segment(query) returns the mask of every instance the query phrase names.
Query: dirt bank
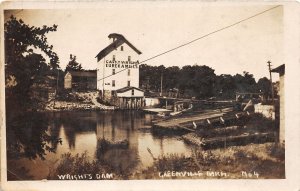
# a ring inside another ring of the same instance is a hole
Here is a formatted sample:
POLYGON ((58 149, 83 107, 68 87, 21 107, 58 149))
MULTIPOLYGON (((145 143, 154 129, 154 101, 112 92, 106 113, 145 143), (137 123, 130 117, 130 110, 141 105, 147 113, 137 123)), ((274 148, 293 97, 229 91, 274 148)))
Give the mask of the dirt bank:
POLYGON ((74 110, 114 110, 115 108, 114 106, 110 106, 102 104, 97 101, 98 93, 97 91, 90 91, 88 92, 71 92, 65 93, 57 98, 48 102, 45 108, 46 111, 56 111, 69 110, 67 111, 74 110))

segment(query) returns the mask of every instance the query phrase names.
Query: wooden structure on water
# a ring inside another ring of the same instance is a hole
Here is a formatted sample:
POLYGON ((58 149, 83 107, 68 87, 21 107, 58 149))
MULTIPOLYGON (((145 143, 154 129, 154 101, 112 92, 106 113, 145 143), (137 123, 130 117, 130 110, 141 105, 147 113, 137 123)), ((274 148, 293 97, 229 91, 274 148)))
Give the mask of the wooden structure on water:
POLYGON ((115 91, 112 98, 112 104, 113 104, 119 108, 122 109, 139 109, 144 107, 145 106, 144 91, 144 90, 135 87, 129 86, 122 88, 115 91))
POLYGON ((249 126, 245 125, 247 121, 252 119, 249 112, 237 112, 230 108, 225 109, 209 110, 204 111, 203 113, 195 114, 189 116, 173 118, 172 117, 166 120, 159 121, 153 124, 153 130, 156 132, 162 132, 164 133, 169 132, 172 134, 182 133, 182 138, 186 143, 190 144, 207 149, 224 147, 236 145, 245 145, 251 143, 258 143, 271 142, 275 141, 276 133, 275 128, 261 127, 257 127, 249 126))
POLYGON ((247 102, 251 99, 254 99, 260 101, 258 102, 263 102, 265 100, 264 93, 260 93, 246 92, 236 92, 236 101, 240 101, 244 100, 242 101, 247 102))
POLYGON ((206 110, 200 113, 187 116, 183 117, 172 118, 172 117, 166 120, 160 121, 156 123, 153 124, 153 128, 156 129, 176 131, 177 130, 189 131, 193 131, 194 126, 196 125, 200 127, 201 126, 209 125, 212 123, 218 122, 219 123, 223 123, 222 121, 233 119, 237 119, 241 114, 234 112, 232 108, 226 108, 224 109, 210 110, 206 110))

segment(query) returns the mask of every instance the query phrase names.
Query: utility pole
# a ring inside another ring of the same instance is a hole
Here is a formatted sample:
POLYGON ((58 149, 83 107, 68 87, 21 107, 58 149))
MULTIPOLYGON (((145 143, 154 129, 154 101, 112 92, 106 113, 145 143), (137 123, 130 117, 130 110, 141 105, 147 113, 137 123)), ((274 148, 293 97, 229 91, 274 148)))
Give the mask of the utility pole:
POLYGON ((269 70, 270 76, 271 90, 272 100, 272 104, 274 104, 274 93, 272 80, 271 69, 271 65, 272 67, 271 62, 271 61, 266 62, 268 63, 269 70))
POLYGON ((161 97, 162 95, 162 89, 163 77, 163 73, 161 73, 161 86, 160 90, 161 88, 160 95, 161 97))

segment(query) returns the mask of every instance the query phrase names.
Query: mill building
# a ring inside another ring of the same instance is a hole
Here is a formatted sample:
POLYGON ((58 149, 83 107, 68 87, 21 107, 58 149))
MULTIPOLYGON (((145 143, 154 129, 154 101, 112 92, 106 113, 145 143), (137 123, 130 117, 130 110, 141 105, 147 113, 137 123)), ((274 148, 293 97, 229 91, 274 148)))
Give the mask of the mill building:
POLYGON ((96 55, 97 63, 97 89, 99 90, 101 99, 108 102, 112 103, 122 108, 126 108, 130 109, 143 107, 144 103, 144 91, 139 88, 139 55, 143 53, 140 51, 122 35, 117 33, 113 33, 108 36, 110 42, 109 45, 102 50, 96 55))

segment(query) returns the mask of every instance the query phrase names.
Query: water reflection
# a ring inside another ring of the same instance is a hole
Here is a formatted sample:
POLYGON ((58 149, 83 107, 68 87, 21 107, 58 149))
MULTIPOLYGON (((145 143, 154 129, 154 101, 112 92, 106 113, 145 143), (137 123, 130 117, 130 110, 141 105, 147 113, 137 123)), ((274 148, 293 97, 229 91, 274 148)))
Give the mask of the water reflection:
POLYGON ((8 115, 7 120, 7 153, 8 157, 13 158, 20 158, 25 157, 31 159, 35 159, 39 157, 43 159, 47 152, 55 152, 57 146, 61 141, 57 135, 57 131, 48 132, 49 125, 50 125, 48 117, 42 113, 29 113, 25 113, 13 116, 14 115, 8 115))
MULTIPOLYGON (((41 135, 45 128, 48 135, 62 140, 61 145, 56 142, 51 142, 47 143, 53 148, 54 153, 46 153, 44 162, 38 159, 40 166, 51 166, 52 161, 56 161, 60 160, 61 155, 68 152, 72 154, 82 153, 87 151, 90 160, 99 160, 110 165, 115 171, 126 176, 136 171, 147 167, 153 165, 153 159, 148 150, 149 149, 155 157, 173 153, 189 155, 190 153, 189 148, 180 140, 176 136, 170 137, 156 136, 149 132, 139 131, 139 128, 151 125, 151 120, 153 116, 149 114, 145 114, 137 111, 105 111, 101 112, 91 111, 74 111, 72 112, 61 112, 46 114, 40 114, 38 120, 32 122, 36 128, 29 130, 41 135), (112 146, 107 149, 101 149, 101 140, 105 140, 110 143, 117 143, 121 141, 128 141, 127 147, 112 146), (38 126, 42 118, 47 125, 45 126, 38 126), (43 130, 38 130, 40 128, 43 130)), ((36 167, 35 162, 26 160, 15 160, 11 157, 8 157, 8 161, 12 168, 16 167, 20 168, 23 166, 29 170, 29 174, 33 176, 33 179, 41 179, 47 177, 47 170, 43 173, 35 171, 36 167)), ((27 138, 35 141, 35 144, 44 144, 41 140, 36 139, 34 135, 29 133, 27 138)), ((9 140, 14 140, 14 133, 20 135, 16 131, 7 135, 9 140)), ((27 130, 26 122, 29 118, 25 118, 22 122, 25 122, 24 126, 27 130)), ((20 127, 21 123, 19 120, 18 124, 20 127)), ((22 144, 29 144, 23 141, 22 144)))

